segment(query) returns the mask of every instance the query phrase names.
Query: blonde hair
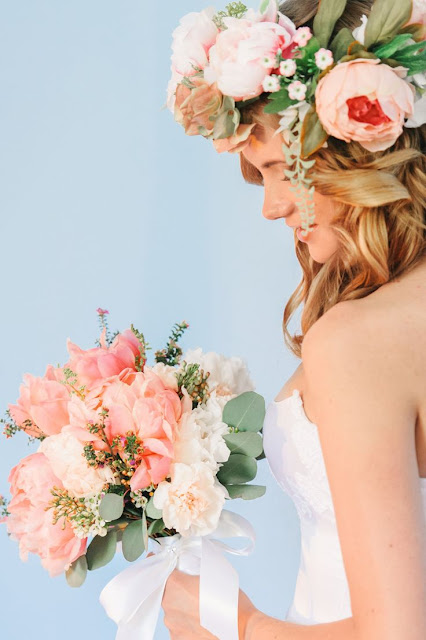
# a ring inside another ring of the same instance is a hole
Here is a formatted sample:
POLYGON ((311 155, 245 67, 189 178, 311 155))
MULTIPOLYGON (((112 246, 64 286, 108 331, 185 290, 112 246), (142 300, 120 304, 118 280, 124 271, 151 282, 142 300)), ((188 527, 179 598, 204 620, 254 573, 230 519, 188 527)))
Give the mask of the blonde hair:
MULTIPOLYGON (((426 124, 418 128, 406 128, 393 146, 385 151, 371 153, 356 142, 346 143, 334 138, 328 138, 328 145, 315 153, 316 162, 312 176, 315 187, 319 192, 335 200, 336 212, 332 227, 339 239, 339 249, 325 264, 313 261, 306 243, 295 240, 295 251, 302 268, 302 279, 285 306, 283 317, 283 330, 285 342, 292 352, 300 358, 303 338, 309 329, 324 313, 338 302, 365 297, 386 283, 415 267, 426 255, 426 155, 426 124), (291 318, 302 303, 301 334, 292 335, 288 328, 291 318)), ((242 123, 258 123, 258 134, 264 129, 277 129, 279 116, 262 113, 267 97, 263 97, 242 109, 242 123)), ((311 24, 319 3, 309 0, 288 0, 281 7, 282 11, 294 21, 297 26, 311 24)), ((336 31, 344 26, 353 29, 360 24, 361 15, 369 13, 372 0, 349 0, 345 12, 336 26, 336 31)), ((249 182, 262 185, 263 179, 259 171, 240 154, 241 169, 244 178, 249 182)))

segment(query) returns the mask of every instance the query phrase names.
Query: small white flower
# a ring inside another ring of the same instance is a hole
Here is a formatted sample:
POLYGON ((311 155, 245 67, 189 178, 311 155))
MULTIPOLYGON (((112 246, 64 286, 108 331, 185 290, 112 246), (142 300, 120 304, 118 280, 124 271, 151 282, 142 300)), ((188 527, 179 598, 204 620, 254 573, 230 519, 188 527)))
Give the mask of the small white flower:
POLYGON ((426 123, 426 93, 424 93, 423 96, 414 103, 414 112, 412 117, 406 121, 404 126, 408 128, 416 128, 421 126, 426 123))
POLYGON ((333 64, 334 60, 332 52, 329 49, 322 48, 315 53, 315 58, 316 64, 319 69, 324 70, 328 67, 333 64))
POLYGON ((297 69, 296 62, 292 59, 286 59, 281 62, 279 67, 281 76, 290 77, 294 75, 297 69))
POLYGON ((296 81, 291 83, 288 87, 288 91, 290 99, 295 100, 302 101, 306 98, 307 86, 300 81, 296 81))
POLYGON ((276 64, 276 59, 269 56, 265 56, 262 60, 262 63, 264 67, 268 69, 275 68, 276 64))
POLYGON ((273 74, 273 75, 266 76, 262 84, 263 88, 265 92, 275 92, 280 90, 280 84, 278 76, 273 74))
POLYGON ((352 33, 353 36, 360 44, 364 45, 365 39, 365 33, 368 20, 367 16, 366 15, 362 15, 361 20, 361 25, 355 29, 352 33))
POLYGON ((295 35, 293 39, 299 47, 302 47, 306 45, 308 41, 312 38, 312 33, 309 27, 301 27, 296 30, 296 31, 295 35))
POLYGON ((287 144, 289 143, 289 136, 285 134, 290 130, 297 117, 302 123, 310 107, 310 105, 305 101, 300 102, 291 106, 284 110, 278 113, 281 117, 279 122, 280 126, 277 130, 277 134, 282 133, 287 144))

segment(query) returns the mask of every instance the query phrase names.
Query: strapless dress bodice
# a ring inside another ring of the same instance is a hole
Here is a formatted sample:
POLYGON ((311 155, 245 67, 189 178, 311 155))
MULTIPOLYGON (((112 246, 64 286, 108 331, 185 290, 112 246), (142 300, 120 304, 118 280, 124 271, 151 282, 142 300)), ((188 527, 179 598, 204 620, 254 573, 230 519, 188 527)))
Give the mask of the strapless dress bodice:
MULTIPOLYGON (((270 469, 277 482, 293 501, 299 517, 301 533, 301 557, 294 598, 286 617, 287 621, 303 624, 323 623, 351 617, 350 595, 338 536, 334 509, 323 457, 317 426, 307 418, 299 391, 295 389, 292 395, 278 402, 273 401, 267 407, 263 429, 265 455, 270 469)), ((423 499, 426 514, 426 478, 419 478, 423 499)))

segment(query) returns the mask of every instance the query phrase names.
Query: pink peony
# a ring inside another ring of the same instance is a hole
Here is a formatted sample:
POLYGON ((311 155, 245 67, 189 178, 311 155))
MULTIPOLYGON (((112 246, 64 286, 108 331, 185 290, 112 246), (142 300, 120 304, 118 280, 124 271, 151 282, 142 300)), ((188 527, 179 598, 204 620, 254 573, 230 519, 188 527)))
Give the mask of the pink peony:
POLYGON ((219 31, 212 19, 215 13, 214 9, 210 7, 198 13, 192 12, 186 15, 181 19, 178 27, 174 30, 173 35, 171 66, 172 74, 168 87, 168 95, 167 104, 170 110, 174 110, 175 95, 176 87, 182 80, 184 76, 190 76, 197 72, 195 67, 204 69, 208 61, 208 53, 210 48, 214 43, 219 31))
POLYGON ((85 385, 89 391, 95 387, 104 383, 105 379, 120 374, 124 369, 129 368, 135 371, 135 358, 140 352, 140 345, 138 340, 134 334, 130 329, 126 330, 117 336, 111 345, 107 346, 105 339, 106 330, 104 329, 101 336, 101 346, 87 350, 83 350, 68 339, 67 345, 70 358, 68 362, 64 367, 70 369, 77 375, 78 381, 78 385, 85 385))
POLYGON ((209 54, 210 61, 204 72, 204 76, 209 84, 217 82, 218 87, 223 94, 232 97, 237 101, 259 96, 263 91, 262 84, 268 72, 264 65, 265 57, 274 58, 279 48, 286 57, 291 57, 284 52, 291 47, 296 29, 291 21, 283 16, 282 24, 272 21, 266 21, 262 17, 256 20, 230 18, 223 18, 227 28, 219 33, 215 43, 211 48, 209 54))
POLYGON ((35 377, 30 374, 24 374, 24 382, 20 387, 20 396, 16 405, 9 405, 9 411, 14 421, 27 433, 32 436, 39 436, 41 432, 46 435, 52 435, 60 432, 63 427, 69 423, 69 416, 67 407, 69 399, 69 393, 64 385, 57 381, 64 378, 61 370, 49 365, 44 377, 35 377), (33 427, 23 425, 26 420, 32 421, 33 427))
POLYGON ((392 68, 376 59, 358 59, 339 64, 320 80, 316 92, 316 109, 320 120, 328 134, 345 141, 357 141, 368 150, 373 152, 386 149, 393 145, 402 132, 405 118, 412 116, 414 108, 414 88, 400 77, 406 73, 402 68, 392 68))
MULTIPOLYGON (((192 402, 186 396, 182 401, 176 392, 166 388, 160 377, 148 368, 143 372, 137 372, 129 375, 125 381, 118 380, 105 390, 102 404, 110 411, 106 423, 105 432, 110 443, 118 436, 124 439, 129 431, 137 436, 143 449, 136 457, 134 463, 136 470, 130 481, 131 490, 135 490, 147 487, 152 483, 157 484, 167 476, 173 457, 173 442, 178 423, 183 413, 192 409, 192 402)), ((120 451, 121 456, 126 457, 125 451, 120 451)))
POLYGON ((55 525, 52 521, 53 511, 46 508, 52 497, 50 490, 54 487, 63 488, 60 480, 55 476, 47 459, 43 453, 35 453, 21 460, 19 464, 13 468, 9 476, 12 498, 8 506, 9 515, 6 521, 7 529, 12 539, 19 542, 20 557, 24 562, 28 557, 28 553, 38 554, 41 558, 42 566, 47 569, 52 577, 58 575, 67 569, 72 562, 85 552, 87 538, 81 539, 76 537, 70 524, 66 522, 63 529, 64 519, 59 520, 55 525))

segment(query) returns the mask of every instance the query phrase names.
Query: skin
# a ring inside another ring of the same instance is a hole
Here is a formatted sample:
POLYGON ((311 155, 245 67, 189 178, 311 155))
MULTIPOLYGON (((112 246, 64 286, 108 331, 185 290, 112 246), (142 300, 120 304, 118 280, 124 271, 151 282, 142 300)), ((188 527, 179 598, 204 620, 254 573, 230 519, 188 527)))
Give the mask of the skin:
MULTIPOLYGON (((239 607, 239 640, 316 640, 423 640, 426 636, 426 533, 419 477, 426 478, 426 368, 426 335, 423 327, 426 314, 426 259, 413 269, 364 298, 340 302, 324 314, 307 332, 302 347, 302 362, 277 397, 278 401, 291 395, 295 387, 301 391, 306 415, 317 426, 335 511, 338 532, 351 600, 352 617, 330 623, 299 625, 272 618, 256 608, 244 592, 240 590, 239 607)), ((263 216, 269 220, 283 218, 290 227, 298 227, 301 220, 289 182, 283 179, 284 160, 281 137, 266 131, 262 138, 254 140, 243 151, 246 159, 262 173, 264 185, 263 216)), ((172 640, 215 640, 199 623, 199 578, 175 570, 169 578, 163 597, 164 618, 172 640)), ((316 229, 306 239, 313 260, 324 264, 339 247, 332 226, 334 210, 333 200, 315 192, 316 229)))

